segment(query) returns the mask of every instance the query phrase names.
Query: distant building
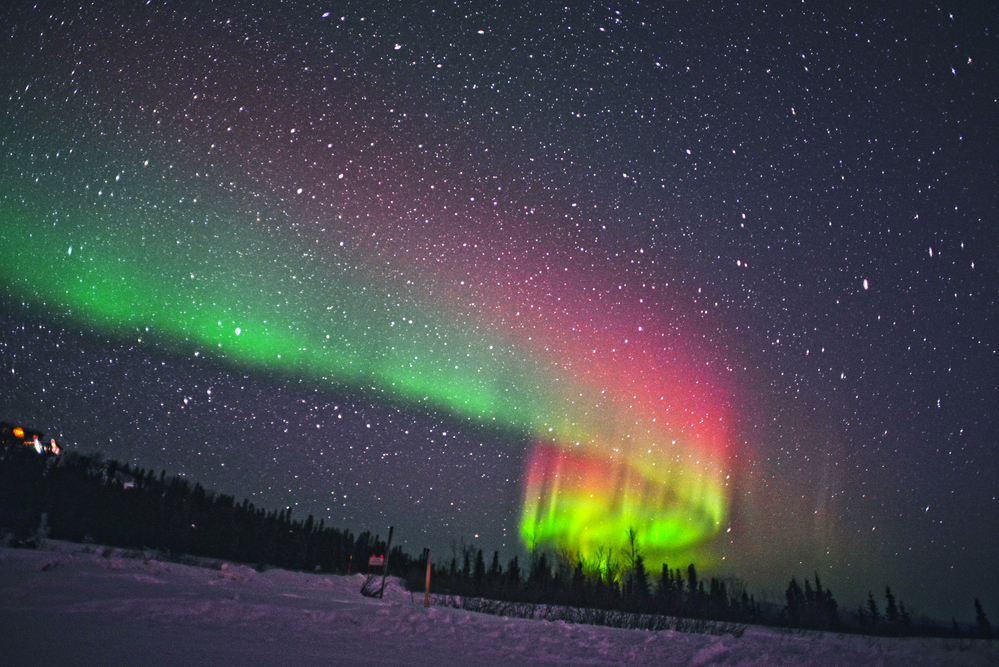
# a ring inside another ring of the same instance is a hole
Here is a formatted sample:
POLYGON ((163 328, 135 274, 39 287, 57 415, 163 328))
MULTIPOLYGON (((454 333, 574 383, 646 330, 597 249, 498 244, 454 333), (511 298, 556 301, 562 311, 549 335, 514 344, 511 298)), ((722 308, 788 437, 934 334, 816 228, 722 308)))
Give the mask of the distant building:
POLYGON ((61 451, 54 438, 47 443, 45 441, 45 434, 39 431, 25 427, 4 422, 0 422, 0 441, 5 447, 25 446, 33 448, 39 454, 46 452, 58 455, 61 451))

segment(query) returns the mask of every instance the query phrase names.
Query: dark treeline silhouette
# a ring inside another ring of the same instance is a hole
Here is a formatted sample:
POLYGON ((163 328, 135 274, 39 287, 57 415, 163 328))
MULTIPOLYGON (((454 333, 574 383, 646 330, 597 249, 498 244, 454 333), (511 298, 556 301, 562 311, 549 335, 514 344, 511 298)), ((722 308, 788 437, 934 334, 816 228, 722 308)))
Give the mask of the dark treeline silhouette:
MULTIPOLYGON (((483 551, 463 543, 452 545, 452 553, 442 559, 438 555, 432 563, 431 591, 435 596, 477 598, 527 605, 548 605, 646 615, 661 615, 731 624, 758 624, 804 631, 828 631, 897 637, 916 636, 933 637, 992 638, 992 628, 979 600, 975 600, 976 624, 960 627, 955 621, 952 628, 931 619, 913 620, 903 602, 898 601, 887 586, 883 612, 872 594, 856 612, 842 612, 830 589, 823 586, 818 574, 800 584, 793 577, 786 588, 784 606, 758 602, 739 579, 699 578, 695 565, 674 569, 664 565, 656 577, 647 572, 639 548, 624 549, 624 564, 614 562, 612 553, 605 549, 595 563, 586 563, 563 551, 535 551, 524 564, 515 555, 503 569, 498 551, 487 560, 483 551)), ((406 584, 412 591, 423 590, 427 553, 426 549, 410 568, 406 584)), ((491 609, 491 605, 446 604, 471 609, 491 609)), ((509 614, 516 606, 498 605, 498 613, 509 614)), ((620 627, 645 627, 642 622, 620 627)), ((547 612, 542 617, 562 618, 547 612)))
POLYGON ((804 586, 799 585, 796 579, 792 578, 785 593, 786 603, 782 613, 782 620, 788 627, 821 630, 839 630, 842 626, 838 606, 830 590, 824 589, 816 572, 814 589, 809 580, 804 580, 804 586))
MULTIPOLYGON (((437 595, 480 597, 511 602, 557 605, 644 614, 657 614, 735 623, 757 623, 765 620, 761 605, 739 584, 734 592, 726 581, 715 578, 699 581, 695 566, 691 564, 684 571, 663 565, 659 573, 652 575, 645 570, 643 557, 637 553, 625 572, 620 571, 609 554, 598 563, 587 564, 565 552, 536 551, 525 564, 515 555, 503 569, 498 552, 494 551, 487 568, 484 552, 464 544, 453 547, 451 556, 432 565, 431 592, 437 595)), ((424 582, 417 567, 407 581, 412 590, 422 590, 424 582)), ((427 555, 426 550, 419 559, 425 566, 427 555)))
MULTIPOLYGON (((0 447, 0 538, 30 546, 46 537, 141 550, 154 549, 171 558, 193 556, 304 571, 333 573, 366 572, 368 556, 386 554, 386 542, 366 531, 356 535, 315 521, 311 515, 304 520, 292 519, 290 508, 270 511, 210 490, 179 477, 128 466, 93 455, 41 453, 5 436, 0 447)), ((487 560, 482 550, 457 542, 448 557, 433 556, 431 592, 438 596, 486 599, 521 604, 571 607, 623 614, 657 615, 734 624, 762 624, 804 630, 826 630, 892 636, 950 636, 966 638, 992 638, 992 627, 979 600, 975 600, 976 624, 962 627, 954 620, 951 627, 929 620, 914 622, 904 604, 886 586, 883 612, 872 594, 854 613, 842 613, 830 590, 823 586, 817 574, 802 584, 792 577, 785 593, 785 605, 760 604, 739 580, 699 577, 695 566, 648 572, 633 530, 629 532, 629 547, 616 554, 604 548, 590 564, 565 551, 536 550, 523 562, 515 555, 503 568, 498 551, 487 560)), ((403 577, 411 591, 423 591, 428 549, 415 559, 396 545, 390 553, 391 574, 403 577)))
MULTIPOLYGON (((913 634, 914 630, 913 624, 909 614, 902 602, 896 603, 896 599, 889 586, 885 588, 885 609, 882 615, 872 592, 869 592, 867 602, 859 606, 856 614, 858 629, 865 634, 879 634, 893 636, 905 636, 913 634)), ((921 634, 926 631, 920 629, 921 634)))
MULTIPOLYGON (((303 520, 293 519, 291 509, 267 511, 245 500, 238 504, 232 496, 214 493, 184 479, 132 468, 114 461, 103 462, 100 457, 70 453, 59 456, 39 455, 29 447, 7 446, 0 450, 0 532, 27 543, 36 537, 40 525, 51 538, 137 549, 156 549, 170 556, 190 555, 299 570, 330 572, 364 571, 370 554, 385 554, 386 542, 366 531, 357 535, 316 522, 311 515, 303 520)), ((394 548, 390 558, 404 571, 412 560, 399 548, 394 548)))

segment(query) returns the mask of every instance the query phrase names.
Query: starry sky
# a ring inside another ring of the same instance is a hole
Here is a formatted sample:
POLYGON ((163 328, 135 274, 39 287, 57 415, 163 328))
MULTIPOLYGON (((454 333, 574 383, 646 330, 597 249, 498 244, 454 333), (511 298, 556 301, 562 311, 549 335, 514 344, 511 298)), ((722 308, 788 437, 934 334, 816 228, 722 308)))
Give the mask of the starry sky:
POLYGON ((999 10, 991 4, 910 4, 902 11, 811 3, 544 3, 184 2, 13 4, 0 11, 4 50, 0 221, 2 300, 0 418, 40 428, 69 448, 183 476, 269 509, 289 507, 338 527, 394 534, 412 554, 427 546, 446 559, 463 542, 507 558, 536 546, 569 550, 591 560, 604 548, 621 549, 632 527, 649 562, 742 578, 760 596, 778 598, 791 575, 819 575, 847 608, 888 584, 916 615, 970 620, 974 596, 999 615, 994 529, 999 523, 999 357, 997 353, 999 10))

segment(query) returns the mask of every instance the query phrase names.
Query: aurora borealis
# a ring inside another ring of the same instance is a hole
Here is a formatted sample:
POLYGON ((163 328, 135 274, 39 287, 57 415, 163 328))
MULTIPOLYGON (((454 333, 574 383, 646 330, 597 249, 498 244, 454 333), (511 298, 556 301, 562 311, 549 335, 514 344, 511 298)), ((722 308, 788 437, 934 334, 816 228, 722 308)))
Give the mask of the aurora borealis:
MULTIPOLYGON (((329 264, 344 263, 346 243, 322 249, 317 266, 292 243, 279 259, 282 271, 316 277, 285 297, 281 278, 266 240, 252 241, 252 223, 237 234, 214 224, 188 230, 183 244, 146 239, 140 212, 116 206, 116 216, 74 224, 74 218, 42 228, 23 223, 33 217, 27 211, 11 212, 3 242, 9 248, 2 274, 15 291, 26 282, 23 298, 63 310, 71 322, 183 352, 211 355, 235 366, 266 369, 328 386, 375 391, 385 399, 511 430, 534 442, 520 531, 525 540, 566 548, 590 559, 599 546, 621 548, 627 528, 636 527, 654 565, 700 544, 717 532, 726 516, 726 450, 730 436, 721 382, 696 369, 696 355, 676 344, 682 340, 655 311, 661 306, 653 288, 632 290, 634 304, 618 301, 616 308, 578 307, 589 291, 602 290, 568 267, 539 266, 530 288, 554 295, 533 303, 534 313, 521 313, 517 299, 488 283, 503 271, 483 258, 439 272, 404 271, 419 281, 380 280, 368 270, 329 271, 329 264), (552 445, 571 454, 555 468, 537 462, 552 445), (570 461, 581 458, 600 473, 576 476, 570 461), (92 225, 105 227, 106 240, 90 241, 92 225), (445 293, 468 282, 469 296, 457 297, 445 293), (562 485, 568 478, 584 484, 573 491, 562 485), (454 284, 445 277, 453 272, 469 277, 454 284), (587 493, 586 503, 571 500, 574 493, 587 493), (39 263, 49 268, 37 276, 32 268, 39 263), (623 323, 611 324, 616 309, 623 323)), ((362 266, 376 265, 385 251, 357 248, 362 266)), ((513 276, 501 276, 500 287, 514 282, 513 276)), ((624 280, 628 273, 620 270, 609 275, 624 280)))
POLYGON ((770 591, 817 570, 846 602, 889 584, 913 607, 935 616, 966 615, 969 596, 996 597, 999 581, 981 565, 992 552, 974 536, 999 519, 997 500, 996 193, 995 9, 823 10, 789 2, 747 8, 721 2, 662 9, 636 4, 527 8, 486 3, 193 3, 158 1, 135 7, 18 3, 2 12, 5 58, 0 213, 4 419, 36 425, 69 447, 192 478, 213 489, 359 531, 395 529, 405 548, 451 555, 461 541, 507 557, 533 548, 562 549, 590 562, 624 548, 631 528, 650 566, 700 567, 770 591))

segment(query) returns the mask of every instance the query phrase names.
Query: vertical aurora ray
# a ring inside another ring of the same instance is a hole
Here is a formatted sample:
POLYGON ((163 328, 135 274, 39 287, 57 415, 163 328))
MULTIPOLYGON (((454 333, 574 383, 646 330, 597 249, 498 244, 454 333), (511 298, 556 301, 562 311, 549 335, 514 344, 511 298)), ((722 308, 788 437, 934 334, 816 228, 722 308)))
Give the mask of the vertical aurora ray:
POLYGON ((657 368, 624 362, 618 364, 618 381, 598 384, 600 401, 596 403, 595 388, 591 388, 590 407, 577 400, 571 437, 556 437, 535 441, 526 466, 521 535, 526 544, 555 545, 595 564, 599 554, 626 549, 628 531, 633 529, 649 566, 654 568, 667 561, 692 558, 704 563, 709 557, 703 548, 721 528, 727 517, 728 417, 718 405, 711 408, 688 392, 696 388, 659 370, 658 377, 649 377, 657 368), (669 401, 658 383, 680 384, 684 391, 670 392, 669 401), (717 416, 713 423, 708 409, 717 416), (654 396, 661 401, 644 400, 654 396))
MULTIPOLYGON (((690 558, 707 565, 712 559, 708 545, 728 519, 731 444, 735 418, 730 409, 735 391, 716 350, 702 343, 685 304, 660 298, 653 287, 625 288, 628 282, 642 283, 622 265, 599 272, 584 272, 586 265, 552 258, 571 255, 552 240, 541 251, 505 240, 502 252, 480 237, 476 250, 433 271, 413 262, 402 270, 427 285, 460 287, 461 295, 435 299, 439 308, 508 344, 520 360, 531 359, 543 379, 511 385, 501 383, 504 391, 517 391, 530 406, 542 406, 526 434, 533 440, 525 466, 520 535, 525 545, 563 548, 595 565, 598 554, 625 549, 629 530, 634 530, 649 567, 690 558), (506 266, 483 258, 516 258, 506 266), (476 305, 473 318, 467 304, 476 305)), ((397 248, 380 259, 403 256, 397 248)))

